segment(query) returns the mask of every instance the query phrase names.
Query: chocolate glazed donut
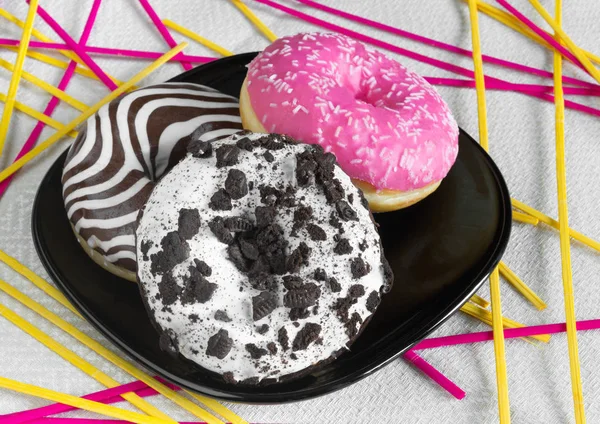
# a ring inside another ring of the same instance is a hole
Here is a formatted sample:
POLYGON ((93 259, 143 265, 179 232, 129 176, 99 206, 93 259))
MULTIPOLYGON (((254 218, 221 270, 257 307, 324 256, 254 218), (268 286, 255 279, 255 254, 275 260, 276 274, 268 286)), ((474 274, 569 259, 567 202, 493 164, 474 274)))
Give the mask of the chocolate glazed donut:
POLYGON ((100 109, 88 122, 71 147, 63 171, 63 198, 68 217, 82 247, 98 264, 118 276, 135 281, 136 264, 135 243, 135 227, 139 211, 146 202, 157 180, 185 155, 187 146, 192 138, 211 142, 228 136, 242 129, 237 99, 201 85, 182 83, 165 83, 143 88, 124 95, 100 109))

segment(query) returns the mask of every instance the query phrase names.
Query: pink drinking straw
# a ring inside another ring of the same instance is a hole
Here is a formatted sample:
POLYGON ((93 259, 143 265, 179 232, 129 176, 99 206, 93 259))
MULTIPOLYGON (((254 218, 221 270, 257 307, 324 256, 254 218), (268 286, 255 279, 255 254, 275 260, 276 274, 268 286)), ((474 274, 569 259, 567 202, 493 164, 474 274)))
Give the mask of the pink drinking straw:
MULTIPOLYGON (((83 399, 91 400, 108 404, 116 403, 124 401, 121 395, 127 393, 135 392, 139 397, 148 397, 158 394, 155 390, 149 387, 144 383, 140 381, 134 382, 82 396, 83 399)), ((0 424, 18 424, 36 420, 37 422, 40 418, 67 412, 79 409, 72 406, 57 403, 38 408, 4 415, 0 415, 0 424)), ((158 377, 154 377, 171 389, 176 391, 180 390, 178 387, 166 382, 158 377)))
MULTIPOLYGON (((120 56, 128 58, 150 59, 154 60, 163 55, 165 53, 159 52, 142 51, 138 50, 100 47, 92 46, 79 46, 82 50, 89 54, 98 54, 116 56, 120 56)), ((206 63, 215 59, 214 58, 202 56, 186 55, 181 53, 169 60, 173 61, 186 61, 200 63, 206 63)), ((56 49, 61 50, 70 49, 69 45, 62 43, 50 43, 46 42, 32 41, 29 48, 56 49)), ((19 46, 20 40, 0 38, 0 45, 9 46, 19 46)))
POLYGON ((520 21, 560 52, 564 56, 587 73, 587 71, 580 61, 572 53, 559 43, 551 36, 530 20, 524 15, 506 1, 504 0, 497 0, 499 4, 503 6, 507 10, 520 21))
MULTIPOLYGON (((486 84, 486 89, 505 91, 513 91, 517 90, 522 93, 527 94, 534 93, 538 94, 553 93, 554 87, 550 86, 531 84, 514 84, 515 89, 508 89, 507 86, 499 85, 492 81, 491 81, 486 84)), ((475 80, 470 80, 449 78, 427 77, 423 78, 433 85, 449 86, 463 88, 475 88, 475 80)), ((566 94, 584 96, 600 96, 600 88, 574 87, 564 87, 564 93, 566 94)))
MULTIPOLYGON (((485 332, 470 333, 427 339, 422 341, 412 348, 414 350, 420 350, 448 346, 488 341, 493 340, 493 331, 487 331, 485 332)), ((558 323, 556 324, 550 324, 510 329, 504 329, 505 338, 513 338, 528 337, 538 335, 553 334, 566 332, 566 323, 558 323)), ((578 331, 600 329, 600 319, 587 320, 577 321, 576 326, 578 331)))
MULTIPOLYGON (((100 80, 111 90, 115 90, 117 86, 89 56, 84 50, 80 48, 79 44, 74 40, 70 36, 41 6, 38 6, 37 13, 61 38, 79 57, 100 80)), ((26 0, 28 4, 30 0, 26 0)))
MULTIPOLYGON (((19 152, 14 161, 18 160, 33 148, 46 124, 40 121, 36 125, 19 152)), ((97 13, 102 0, 94 0, 92 7, 80 39, 80 44, 86 44, 97 16, 97 13)), ((58 89, 64 91, 68 85, 74 73, 77 63, 71 60, 58 85, 58 89)), ((42 113, 50 118, 55 109, 58 105, 60 101, 58 98, 53 96, 42 113)), ((0 183, 0 199, 9 186, 15 175, 15 173, 0 183)))
MULTIPOLYGON (((173 38, 170 33, 161 20, 155 11, 150 4, 148 0, 139 0, 142 6, 148 15, 163 38, 167 43, 170 48, 176 47, 177 43, 173 38)), ((182 62, 183 70, 188 70, 192 69, 192 65, 188 62, 182 62)))
MULTIPOLYGON (((465 56, 472 57, 472 51, 466 49, 416 34, 372 20, 321 4, 312 0, 295 0, 310 7, 362 24, 415 41, 434 47, 465 56)), ((492 64, 535 75, 551 79, 553 78, 553 73, 521 64, 509 61, 486 55, 482 55, 483 61, 492 64)), ((567 83, 589 87, 598 87, 597 85, 574 78, 564 76, 563 81, 567 83)))
MULTIPOLYGON (((266 5, 303 20, 317 26, 346 35, 355 39, 393 52, 433 66, 442 69, 465 76, 469 78, 474 78, 474 74, 471 70, 408 50, 357 32, 314 17, 309 15, 287 7, 270 0, 253 0, 259 3, 266 5)), ((566 100, 565 107, 587 113, 596 116, 600 116, 600 110, 583 105, 575 102, 566 100)), ((491 81, 504 86, 509 90, 517 91, 512 83, 497 78, 486 76, 485 78, 486 82, 491 81)), ((532 96, 549 102, 554 103, 554 96, 547 94, 527 93, 532 96)))
POLYGON ((404 354, 404 358, 413 364, 417 368, 457 399, 461 400, 467 395, 463 390, 441 373, 430 364, 412 350, 410 350, 404 354))

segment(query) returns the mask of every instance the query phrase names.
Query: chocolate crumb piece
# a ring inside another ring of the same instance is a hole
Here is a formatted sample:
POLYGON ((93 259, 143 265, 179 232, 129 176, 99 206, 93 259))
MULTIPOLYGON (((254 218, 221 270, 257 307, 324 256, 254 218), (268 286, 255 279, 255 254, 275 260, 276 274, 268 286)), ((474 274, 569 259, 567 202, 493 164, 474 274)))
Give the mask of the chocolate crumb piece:
POLYGON ((207 277, 211 276, 212 272, 212 270, 210 266, 203 261, 198 259, 194 259, 195 268, 204 276, 207 277))
POLYGON ((220 359, 224 359, 229 353, 233 345, 233 340, 229 336, 227 330, 221 329, 216 333, 208 339, 206 354, 209 356, 214 356, 220 359))
POLYGON ((292 348, 293 351, 304 350, 313 342, 318 339, 322 328, 319 324, 313 323, 307 323, 297 334, 293 341, 292 348))
POLYGON ((179 211, 178 226, 178 231, 181 237, 186 240, 190 240, 192 238, 197 234, 199 230, 201 225, 201 221, 199 211, 196 209, 182 209, 179 211))
POLYGON ((275 208, 270 206, 257 206, 255 209, 256 225, 260 228, 266 227, 274 222, 277 212, 275 208))
POLYGON ((301 326, 300 325, 298 322, 294 321, 292 324, 297 328, 301 326))
MULTIPOLYGON (((293 321, 297 321, 301 319, 305 319, 309 317, 310 316, 310 312, 305 308, 292 308, 289 313, 289 319, 293 321)), ((298 323, 294 323, 295 326, 298 323)))
POLYGON ((267 348, 270 354, 272 355, 276 354, 278 350, 276 345, 274 342, 270 342, 267 344, 267 348))
POLYGON ((300 242, 298 246, 298 250, 299 250, 305 263, 308 263, 308 260, 312 251, 310 247, 304 242, 300 242))
POLYGON ((248 192, 248 188, 246 176, 244 172, 237 169, 230 169, 227 177, 225 183, 225 189, 232 199, 240 199, 245 196, 248 192))
POLYGON ((249 352, 252 359, 260 359, 260 358, 268 353, 269 352, 265 349, 257 347, 255 344, 249 343, 245 345, 245 349, 249 352))
POLYGON ((247 272, 250 266, 248 261, 243 254, 240 248, 237 244, 232 244, 227 247, 228 258, 236 267, 236 268, 242 272, 247 272))
POLYGON ((371 269, 368 263, 365 263, 363 259, 359 257, 351 259, 351 272, 354 279, 358 279, 368 274, 371 269))
POLYGON ((314 306, 312 310, 313 315, 317 315, 319 310, 318 305, 316 306, 314 306))
POLYGON ((283 282, 284 287, 288 290, 293 290, 302 288, 304 285, 304 283, 301 277, 293 275, 287 275, 283 277, 284 284, 283 282))
POLYGON ((229 231, 236 232, 242 232, 249 231, 253 229, 253 223, 248 219, 241 217, 228 217, 223 220, 224 225, 229 231))
POLYGON ((179 235, 186 240, 189 240, 197 234, 200 229, 200 212, 198 212, 198 209, 181 209, 179 212, 179 217, 178 221, 179 229, 178 227, 179 235))
POLYGON ((256 331, 260 334, 262 335, 268 332, 269 328, 269 326, 268 324, 264 324, 256 328, 256 331))
POLYGON ((338 299, 337 299, 333 307, 341 321, 345 323, 349 320, 348 316, 349 312, 351 306, 357 303, 357 301, 355 298, 347 297, 343 297, 338 299))
POLYGON ((340 292, 341 290, 341 286, 335 277, 331 277, 329 280, 329 285, 332 292, 340 292))
POLYGON ((199 316, 196 314, 190 314, 188 317, 191 322, 194 323, 198 322, 199 320, 199 316))
POLYGON ((187 151, 197 158, 207 158, 212 156, 212 144, 209 142, 197 139, 192 141, 188 144, 187 151))
POLYGON ((350 339, 354 338, 358 333, 360 326, 359 326, 363 321, 359 314, 355 311, 350 318, 345 324, 346 329, 346 333, 350 339))
POLYGON ((313 215, 313 210, 311 206, 299 206, 294 212, 294 223, 302 224, 302 225, 307 221, 311 219, 313 215))
POLYGON ((217 284, 211 283, 204 278, 196 268, 190 267, 190 276, 183 277, 184 288, 180 299, 182 304, 205 303, 210 300, 214 292, 218 288, 217 284))
POLYGON ((186 240, 182 238, 178 232, 170 231, 161 241, 161 246, 162 250, 150 256, 151 264, 151 274, 165 273, 171 270, 176 265, 182 262, 189 257, 190 248, 186 240))
POLYGON ((300 287, 295 289, 289 290, 284 296, 283 303, 284 301, 284 306, 291 308, 305 308, 314 305, 321 293, 319 289, 316 284, 312 283, 307 283, 300 287))
POLYGON ((359 284, 354 284, 349 288, 348 295, 353 298, 358 298, 364 296, 365 292, 364 286, 359 284))
POLYGON ((237 379, 236 381, 233 375, 233 372, 224 372, 222 376, 225 382, 229 384, 237 384, 237 379))
POLYGON ((266 291, 273 291, 277 289, 277 282, 276 278, 271 275, 264 273, 262 273, 257 276, 251 279, 250 282, 253 288, 257 290, 266 291))
POLYGON ((284 142, 285 144, 287 140, 284 139, 275 134, 269 134, 263 137, 262 137, 257 140, 265 149, 272 150, 277 150, 281 149, 285 147, 284 142))
POLYGON ((326 281, 327 279, 327 275, 324 269, 322 268, 317 268, 314 273, 313 278, 318 281, 326 281))
POLYGON ((307 226, 307 231, 312 241, 324 241, 327 239, 326 232, 319 226, 315 224, 309 223, 307 226))
POLYGON ((284 233, 282 228, 277 224, 271 224, 267 226, 260 229, 256 235, 256 245, 259 250, 264 253, 272 253, 284 248, 287 244, 287 242, 284 238, 284 233))
POLYGON ((345 221, 358 221, 358 217, 356 212, 345 200, 341 200, 336 203, 336 208, 341 219, 345 221))
POLYGON ((287 331, 285 327, 282 327, 278 332, 278 341, 282 347, 285 352, 289 349, 289 337, 287 331))
POLYGON ((257 260, 252 263, 248 272, 248 276, 252 279, 258 278, 264 275, 268 274, 272 274, 271 267, 268 260, 265 256, 260 256, 257 260))
POLYGON ((332 179, 332 180, 324 182, 322 188, 323 186, 324 193, 328 204, 336 203, 344 198, 345 192, 341 182, 337 179, 332 179))
POLYGON ((366 302, 366 307, 369 312, 374 313, 380 302, 380 297, 378 292, 376 291, 372 291, 369 295, 366 302))
POLYGON ((266 151, 263 155, 263 156, 267 162, 272 163, 275 159, 272 153, 268 151, 266 151))
POLYGON ((366 239, 362 239, 364 240, 360 242, 358 246, 361 251, 364 252, 368 246, 368 243, 366 239))
POLYGON ((288 273, 294 274, 298 272, 300 268, 304 261, 301 251, 297 247, 286 259, 285 268, 288 273))
POLYGON ((168 353, 169 355, 174 356, 178 355, 178 351, 175 340, 177 339, 177 337, 172 331, 165 331, 160 334, 159 342, 159 346, 161 350, 168 353))
POLYGON ((257 260, 260 254, 258 248, 252 243, 248 241, 243 239, 239 239, 238 241, 240 250, 244 257, 245 257, 250 260, 257 260))
POLYGON ((216 157, 217 161, 216 165, 218 169, 219 168, 236 165, 238 162, 238 157, 240 153, 240 148, 235 145, 229 144, 224 144, 216 149, 216 157))
POLYGON ((142 257, 144 261, 148 261, 149 259, 147 255, 150 248, 152 247, 153 243, 151 240, 146 240, 142 241, 140 246, 140 250, 143 256, 142 257))
POLYGON ((312 156, 311 152, 308 149, 303 152, 296 155, 296 178, 298 186, 302 187, 306 187, 313 184, 315 176, 314 176, 317 166, 317 164, 312 156))
POLYGON ((223 218, 219 217, 215 217, 208 225, 211 230, 217 239, 221 242, 225 244, 231 244, 234 242, 234 238, 231 234, 229 230, 226 229, 223 218))
POLYGON ((334 248, 334 253, 338 254, 339 255, 343 255, 352 253, 353 249, 348 239, 342 237, 334 248))
POLYGON ((354 199, 354 195, 351 193, 347 195, 348 202, 351 204, 353 204, 354 199))
POLYGON ((276 308, 277 304, 277 297, 275 294, 268 291, 262 291, 259 295, 252 297, 252 304, 253 320, 257 321, 263 318, 268 315, 276 308))
POLYGON ((253 151, 254 147, 256 147, 254 142, 249 138, 247 137, 243 137, 236 142, 236 146, 241 149, 251 152, 253 151))
POLYGON ((219 321, 226 322, 231 322, 232 320, 224 310, 217 310, 214 315, 214 319, 219 321))
POLYGON ((293 360, 297 360, 298 358, 296 354, 294 353, 293 352, 290 356, 291 359, 293 360))
POLYGON ((211 198, 208 206, 214 210, 231 210, 232 208, 231 196, 223 189, 219 189, 211 198))
POLYGON ((186 240, 189 240, 198 233, 201 225, 201 221, 199 211, 196 209, 182 209, 179 211, 178 224, 178 231, 181 237, 186 240))

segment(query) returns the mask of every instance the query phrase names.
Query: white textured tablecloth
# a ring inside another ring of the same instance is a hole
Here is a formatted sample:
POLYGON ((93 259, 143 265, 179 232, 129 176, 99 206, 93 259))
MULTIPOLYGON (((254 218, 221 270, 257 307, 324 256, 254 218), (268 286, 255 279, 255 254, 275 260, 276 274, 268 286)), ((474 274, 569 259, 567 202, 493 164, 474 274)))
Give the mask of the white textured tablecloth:
MULTIPOLYGON (((228 405, 250 422, 354 423, 381 422, 425 423, 496 423, 497 409, 494 356, 492 342, 423 351, 421 355, 468 392, 465 399, 458 402, 401 359, 345 390, 309 401, 276 406, 228 405)), ((512 195, 556 218, 557 212, 554 152, 554 105, 519 94, 504 92, 487 92, 491 153, 503 172, 512 195)), ((574 423, 566 337, 556 334, 548 345, 536 346, 520 340, 507 340, 506 348, 512 418, 515 423, 574 423)), ((528 324, 563 322, 564 318, 558 233, 554 229, 516 224, 504 259, 548 304, 547 310, 539 313, 508 285, 502 282, 503 310, 507 316, 528 324)), ((330 0, 325 3, 404 29, 467 48, 471 46, 467 6, 459 0, 330 0)), ((571 226, 596 239, 600 239, 600 226, 596 206, 600 198, 600 174, 597 170, 600 153, 600 119, 568 110, 566 122, 568 188, 571 226)), ((0 318, 0 375, 79 396, 102 389, 101 385, 4 320, 0 318)), ((66 139, 24 168, 0 202, 0 247, 42 276, 47 277, 33 247, 30 228, 31 206, 39 183, 48 168, 69 143, 66 139)), ((182 24, 235 52, 257 51, 268 44, 262 35, 226 0, 151 1, 160 16, 182 24)), ((165 44, 136 0, 104 0, 89 45, 166 51, 165 44)), ((552 70, 552 54, 485 16, 481 17, 483 53, 552 70)), ((597 253, 579 244, 572 243, 577 318, 588 319, 600 317, 600 259, 597 253)), ((600 423, 600 360, 600 332, 579 332, 583 387, 588 423, 600 423)), ((600 7, 595 0, 566 1, 563 26, 575 41, 588 50, 598 50, 600 7)), ((0 303, 5 304, 124 384, 132 379, 109 364, 4 294, 0 294, 0 303)), ((81 32, 91 4, 91 0, 45 0, 40 2, 76 40, 81 32)), ((477 118, 475 90, 443 87, 440 91, 451 106, 461 127, 477 136, 477 118)), ((472 59, 453 55, 397 37, 311 11, 310 13, 369 34, 386 41, 470 68, 472 59)), ((82 322, 15 273, 0 264, 0 276, 94 337, 103 338, 89 325, 82 322)), ((315 29, 310 25, 263 6, 252 4, 252 8, 278 36, 315 29)), ((15 111, 0 164, 3 168, 16 154, 36 122, 15 111)), ((102 84, 76 75, 66 92, 91 105, 108 93, 102 84)), ((95 57, 101 66, 115 76, 125 81, 147 63, 139 61, 95 57)), ((0 390, 0 414, 45 405, 45 401, 0 390)), ((458 313, 437 331, 435 336, 488 329, 472 319, 458 313)), ((17 99, 42 111, 50 96, 28 83, 21 83, 17 99)), ((24 68, 56 86, 63 71, 27 58, 24 68)), ((486 73, 518 82, 550 84, 552 80, 533 78, 487 65, 486 73)), ((169 63, 142 83, 158 83, 183 71, 179 65, 169 63)), ((0 6, 24 20, 27 8, 24 1, 0 0, 0 6)), ((402 58, 403 62, 425 76, 453 76, 448 73, 402 58)), ((164 399, 154 398, 153 402, 178 419, 193 419, 164 399)), ((0 17, 0 37, 20 38, 20 30, 0 17)), ((71 107, 60 105, 53 117, 66 124, 78 114, 71 107)), ((539 24, 543 23, 525 0, 512 2, 539 24)), ((187 50, 189 54, 214 55, 193 41, 187 50)), ((0 69, 0 92, 6 92, 11 73, 0 69)), ((37 17, 34 26, 58 40, 53 32, 37 17)), ((567 63, 565 74, 587 79, 583 73, 567 63)), ((0 57, 14 62, 16 55, 0 49, 0 57)), ((580 99, 593 106, 600 107, 599 100, 580 99)), ((487 284, 479 293, 489 299, 487 284)), ((552 12, 554 3, 544 0, 544 5, 552 12)), ((42 139, 53 133, 45 129, 42 139)))

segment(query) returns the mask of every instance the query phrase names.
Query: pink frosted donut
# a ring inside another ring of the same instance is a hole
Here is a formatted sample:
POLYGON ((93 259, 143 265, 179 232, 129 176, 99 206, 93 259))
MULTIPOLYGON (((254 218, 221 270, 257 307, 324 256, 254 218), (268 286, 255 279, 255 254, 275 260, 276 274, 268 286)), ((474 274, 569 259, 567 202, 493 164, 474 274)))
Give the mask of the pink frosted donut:
MULTIPOLYGON (((241 92, 241 113, 244 127, 253 131, 284 133, 303 142, 322 145, 326 151, 334 153, 342 169, 366 191, 367 198, 372 201, 374 196, 403 195, 427 192, 421 198, 433 191, 450 170, 458 154, 458 127, 447 105, 433 87, 420 76, 380 52, 371 50, 361 43, 343 35, 324 33, 310 33, 281 38, 269 46, 250 63, 247 77, 241 92)), ((383 208, 376 206, 374 210, 391 210, 399 207, 383 208)))

